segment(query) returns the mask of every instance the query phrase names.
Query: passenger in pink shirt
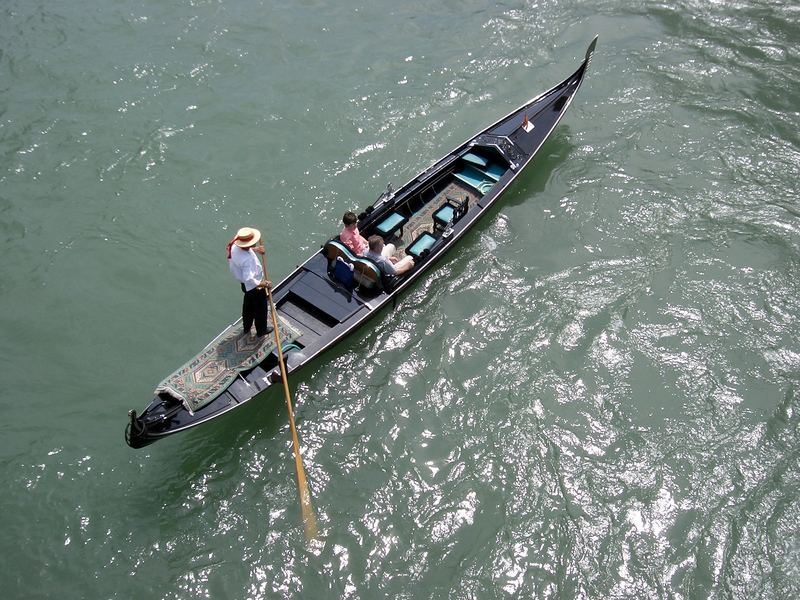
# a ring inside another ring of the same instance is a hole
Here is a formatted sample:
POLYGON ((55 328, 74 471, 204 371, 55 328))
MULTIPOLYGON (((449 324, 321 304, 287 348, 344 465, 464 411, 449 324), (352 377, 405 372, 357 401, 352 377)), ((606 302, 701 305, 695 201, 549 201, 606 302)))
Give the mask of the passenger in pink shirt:
MULTIPOLYGON (((365 255, 369 250, 369 246, 368 242, 360 233, 357 226, 357 217, 353 212, 349 211, 344 214, 342 219, 344 226, 339 236, 340 240, 356 255, 361 256, 365 255)), ((385 244, 382 254, 387 258, 392 257, 396 251, 395 245, 391 244, 385 244)))
POLYGON ((344 214, 342 219, 344 226, 339 236, 341 241, 356 255, 364 255, 368 249, 368 243, 366 239, 360 235, 357 225, 357 217, 353 212, 349 211, 344 214))

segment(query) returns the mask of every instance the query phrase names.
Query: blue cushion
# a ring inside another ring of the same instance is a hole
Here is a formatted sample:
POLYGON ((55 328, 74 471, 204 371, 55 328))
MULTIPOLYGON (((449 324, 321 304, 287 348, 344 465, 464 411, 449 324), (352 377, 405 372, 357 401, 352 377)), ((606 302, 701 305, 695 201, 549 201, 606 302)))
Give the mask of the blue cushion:
POLYGON ((486 166, 488 161, 482 157, 471 152, 467 152, 469 153, 464 154, 462 158, 466 161, 471 163, 482 167, 486 166))
POLYGON ((433 218, 435 222, 443 226, 447 225, 453 218, 455 210, 453 206, 448 203, 439 208, 433 215, 433 218))
POLYGON ((505 173, 506 169, 498 164, 494 163, 483 169, 487 175, 496 181, 505 173))
POLYGON ((486 174, 470 165, 466 165, 461 172, 455 174, 456 177, 476 189, 485 194, 494 185, 494 181, 488 179, 486 174))
POLYGON ((376 228, 383 236, 388 235, 401 226, 406 220, 403 216, 395 212, 393 212, 377 225, 376 228))
POLYGON ((422 233, 412 244, 405 249, 406 254, 411 254, 412 256, 419 257, 423 252, 431 247, 436 242, 436 238, 428 233, 422 233))
POLYGON ((348 247, 342 243, 336 240, 329 240, 326 245, 325 251, 328 256, 329 260, 333 260, 337 255, 343 256, 351 261, 355 258, 355 257, 348 247), (330 253, 331 248, 338 250, 338 253, 330 253))

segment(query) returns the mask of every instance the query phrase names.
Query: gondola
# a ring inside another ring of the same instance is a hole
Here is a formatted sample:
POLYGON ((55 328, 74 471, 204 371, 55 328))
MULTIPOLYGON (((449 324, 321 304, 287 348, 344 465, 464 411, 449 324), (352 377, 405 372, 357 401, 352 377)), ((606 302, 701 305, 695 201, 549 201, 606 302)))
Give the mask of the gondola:
MULTIPOLYGON (((422 277, 466 234, 501 196, 528 165, 561 120, 583 81, 598 39, 594 37, 579 68, 565 80, 527 102, 454 149, 397 190, 390 187, 358 216, 358 226, 364 238, 376 234, 395 244, 399 255, 412 255, 416 266, 401 276, 387 277, 369 259, 353 255, 337 237, 330 240, 272 289, 279 319, 280 338, 288 375, 296 372, 367 322, 422 277)), ((140 415, 132 410, 124 433, 127 444, 138 449, 175 433, 203 424, 245 404, 280 381, 277 341, 257 347, 251 338, 241 335, 241 319, 222 331, 206 348, 156 388, 154 398, 140 415)))

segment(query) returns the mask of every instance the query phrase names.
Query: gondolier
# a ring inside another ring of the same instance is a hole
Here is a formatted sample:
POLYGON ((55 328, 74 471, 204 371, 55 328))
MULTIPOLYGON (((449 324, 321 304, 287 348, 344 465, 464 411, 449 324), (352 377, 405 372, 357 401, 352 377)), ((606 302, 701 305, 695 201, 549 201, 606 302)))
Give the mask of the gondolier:
POLYGON ((244 294, 242 309, 243 331, 244 335, 249 335, 254 321, 256 328, 256 336, 260 338, 264 336, 273 329, 268 326, 267 314, 268 310, 268 303, 266 288, 270 283, 264 276, 261 263, 255 253, 264 254, 264 247, 261 243, 261 234, 258 229, 245 227, 238 230, 237 235, 227 244, 227 256, 230 270, 239 283, 244 294))

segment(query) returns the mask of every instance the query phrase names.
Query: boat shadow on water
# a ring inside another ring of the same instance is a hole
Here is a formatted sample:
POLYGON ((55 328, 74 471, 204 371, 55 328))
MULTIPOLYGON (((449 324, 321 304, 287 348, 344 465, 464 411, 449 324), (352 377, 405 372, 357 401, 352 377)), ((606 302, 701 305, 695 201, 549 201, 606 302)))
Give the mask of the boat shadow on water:
MULTIPOLYGON (((571 140, 571 134, 569 126, 562 123, 559 127, 544 144, 532 163, 532 167, 521 174, 500 201, 490 208, 487 213, 487 217, 483 225, 487 226, 491 225, 492 218, 504 209, 519 205, 544 192, 560 166, 574 159, 574 152, 577 147, 571 140)), ((479 226, 475 232, 479 232, 484 228, 479 226)))

